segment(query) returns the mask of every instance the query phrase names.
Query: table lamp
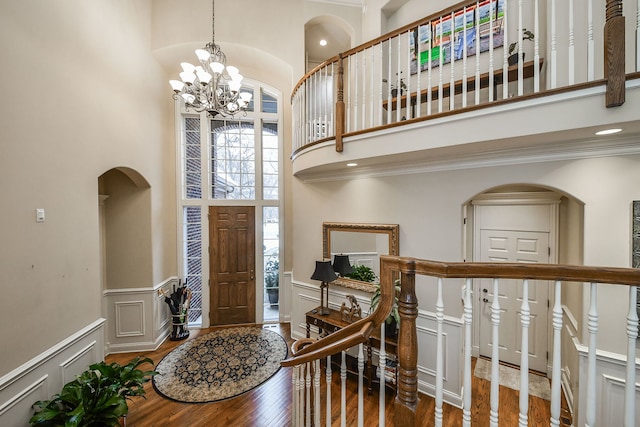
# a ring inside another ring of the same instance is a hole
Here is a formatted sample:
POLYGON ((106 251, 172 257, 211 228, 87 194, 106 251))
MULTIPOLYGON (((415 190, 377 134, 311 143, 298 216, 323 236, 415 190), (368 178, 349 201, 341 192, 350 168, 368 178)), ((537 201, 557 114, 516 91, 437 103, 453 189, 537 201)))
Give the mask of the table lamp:
POLYGON ((321 300, 320 315, 326 315, 330 314, 328 299, 328 287, 329 283, 337 279, 338 277, 331 264, 331 261, 316 261, 316 265, 315 270, 311 277, 312 280, 317 280, 321 281, 320 291, 321 289, 321 300), (324 297, 326 292, 326 298, 324 297))
POLYGON ((350 273, 354 271, 350 263, 348 255, 340 254, 336 254, 334 257, 333 270, 338 273, 341 277, 345 277, 345 276, 350 273))

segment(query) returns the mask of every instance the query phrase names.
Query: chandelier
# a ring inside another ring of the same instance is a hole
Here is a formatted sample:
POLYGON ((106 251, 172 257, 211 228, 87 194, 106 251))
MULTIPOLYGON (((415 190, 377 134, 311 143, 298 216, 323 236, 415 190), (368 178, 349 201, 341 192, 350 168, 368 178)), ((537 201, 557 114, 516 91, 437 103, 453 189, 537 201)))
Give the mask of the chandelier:
POLYGON ((181 63, 182 71, 180 75, 181 80, 169 80, 174 92, 173 96, 174 100, 182 99, 187 109, 193 109, 198 112, 207 111, 210 117, 214 117, 218 115, 225 117, 231 117, 240 112, 246 113, 252 94, 248 92, 240 92, 241 84, 243 77, 239 72, 238 68, 226 65, 226 56, 215 42, 215 0, 212 0, 212 40, 202 49, 197 49, 195 53, 200 65, 195 65, 185 62, 181 63))

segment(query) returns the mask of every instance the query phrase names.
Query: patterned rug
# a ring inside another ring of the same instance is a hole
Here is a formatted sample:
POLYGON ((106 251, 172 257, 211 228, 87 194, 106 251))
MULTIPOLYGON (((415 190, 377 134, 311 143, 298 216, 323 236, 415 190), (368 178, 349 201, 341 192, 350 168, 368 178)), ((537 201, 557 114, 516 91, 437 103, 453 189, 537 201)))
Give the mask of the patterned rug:
MULTIPOLYGON (((528 377, 529 387, 529 395, 536 396, 546 400, 550 400, 551 392, 549 379, 540 375, 529 373, 528 377)), ((499 364, 499 381, 500 385, 516 390, 520 390, 520 371, 511 367, 499 364)), ((474 375, 479 378, 491 381, 491 361, 482 358, 478 358, 474 371, 474 375)))
POLYGON ((156 391, 163 396, 176 401, 188 403, 199 403, 212 402, 238 396, 260 385, 273 376, 280 369, 280 362, 287 357, 287 345, 283 337, 275 332, 256 327, 236 327, 218 330, 186 342, 175 349, 162 359, 155 369, 160 373, 153 377, 153 385, 156 391))

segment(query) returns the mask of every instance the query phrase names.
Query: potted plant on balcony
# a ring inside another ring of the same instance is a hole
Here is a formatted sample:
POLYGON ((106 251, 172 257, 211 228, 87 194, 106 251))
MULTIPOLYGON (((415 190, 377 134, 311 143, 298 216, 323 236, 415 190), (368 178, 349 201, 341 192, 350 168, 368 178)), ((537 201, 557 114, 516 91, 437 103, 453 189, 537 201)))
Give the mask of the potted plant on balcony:
MULTIPOLYGON (((404 78, 400 77, 398 87, 393 83, 398 80, 397 79, 392 81, 391 85, 390 86, 390 93, 392 97, 397 97, 398 95, 402 95, 407 88, 404 78)), ((388 79, 382 79, 383 83, 388 83, 388 79)), ((400 76, 402 73, 402 71, 400 71, 400 76)), ((396 76, 398 76, 398 73, 396 73, 396 76)))
MULTIPOLYGON (((508 65, 514 65, 518 63, 518 54, 517 50, 518 46, 518 41, 509 44, 508 55, 508 65)), ((534 34, 530 31, 525 28, 524 27, 522 32, 523 36, 522 41, 528 40, 533 41, 534 39, 534 34)), ((525 53, 522 52, 522 58, 524 62, 525 53)))
POLYGON ((265 266, 265 287, 269 299, 269 303, 273 306, 277 305, 279 301, 279 261, 276 259, 272 259, 267 262, 265 266))

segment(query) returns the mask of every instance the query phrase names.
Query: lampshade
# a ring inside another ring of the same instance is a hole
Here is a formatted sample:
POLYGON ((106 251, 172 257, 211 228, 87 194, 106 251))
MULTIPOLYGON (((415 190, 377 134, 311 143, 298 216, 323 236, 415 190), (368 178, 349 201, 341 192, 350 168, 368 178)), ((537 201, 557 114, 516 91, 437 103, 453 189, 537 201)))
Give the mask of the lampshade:
POLYGON ((350 263, 348 255, 340 254, 334 255, 333 270, 336 271, 340 276, 344 276, 354 271, 350 263))
POLYGON ((312 280, 317 280, 328 283, 334 281, 339 277, 333 269, 330 261, 316 261, 316 265, 315 270, 311 277, 312 280))

